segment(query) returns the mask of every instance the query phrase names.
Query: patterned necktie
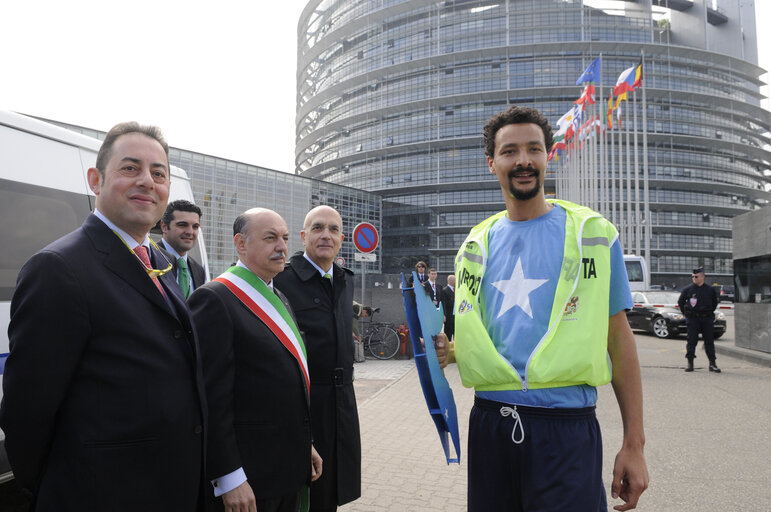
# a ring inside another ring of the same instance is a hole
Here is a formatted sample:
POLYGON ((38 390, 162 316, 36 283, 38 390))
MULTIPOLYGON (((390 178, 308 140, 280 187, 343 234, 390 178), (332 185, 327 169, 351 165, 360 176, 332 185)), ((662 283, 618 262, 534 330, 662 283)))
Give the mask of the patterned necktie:
MULTIPOLYGON (((147 269, 152 269, 152 267, 147 249, 147 248, 142 245, 138 245, 134 250, 135 253, 139 258, 147 269)), ((157 278, 153 276, 151 278, 155 285, 163 296, 166 297, 166 294, 161 284, 157 278)))
POLYGON ((185 259, 180 257, 177 261, 177 280, 181 291, 184 298, 187 299, 190 293, 190 281, 188 267, 185 259))

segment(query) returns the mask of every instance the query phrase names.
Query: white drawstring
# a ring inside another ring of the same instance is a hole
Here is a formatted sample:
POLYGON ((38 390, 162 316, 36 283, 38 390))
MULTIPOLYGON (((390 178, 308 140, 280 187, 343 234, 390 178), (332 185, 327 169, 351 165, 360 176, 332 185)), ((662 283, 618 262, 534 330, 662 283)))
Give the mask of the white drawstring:
POLYGON ((512 440, 515 444, 521 444, 523 441, 525 436, 524 429, 521 419, 517 411, 515 405, 513 408, 504 406, 500 410, 500 414, 504 417, 511 416, 515 421, 511 436, 512 440), (518 426, 521 433, 519 440, 517 440, 516 433, 518 426))

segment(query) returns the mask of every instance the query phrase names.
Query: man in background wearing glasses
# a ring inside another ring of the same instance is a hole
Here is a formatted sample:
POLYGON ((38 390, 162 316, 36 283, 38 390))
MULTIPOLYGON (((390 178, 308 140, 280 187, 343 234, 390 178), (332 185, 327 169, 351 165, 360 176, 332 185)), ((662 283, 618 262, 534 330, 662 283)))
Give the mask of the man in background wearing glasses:
POLYGON ((87 183, 96 196, 96 209, 79 228, 33 255, 21 269, 11 304, 10 351, 3 380, 4 395, 0 417, 10 462, 19 485, 33 493, 33 510, 106 510, 115 511, 168 510, 191 511, 200 509, 206 407, 198 346, 188 310, 171 271, 171 264, 147 236, 166 208, 170 184, 168 146, 158 128, 123 122, 109 131, 99 151, 95 167, 88 169, 87 183))

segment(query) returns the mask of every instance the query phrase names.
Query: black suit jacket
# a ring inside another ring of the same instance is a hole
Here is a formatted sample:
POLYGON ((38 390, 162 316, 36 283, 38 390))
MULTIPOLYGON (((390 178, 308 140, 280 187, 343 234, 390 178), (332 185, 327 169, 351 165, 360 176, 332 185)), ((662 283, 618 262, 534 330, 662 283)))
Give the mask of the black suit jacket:
POLYGON ((448 286, 447 286, 442 289, 442 301, 445 318, 444 327, 444 331, 449 340, 453 338, 454 332, 454 309, 455 291, 448 286))
MULTIPOLYGON (((417 274, 418 276, 419 284, 421 284, 427 282, 428 278, 428 274, 426 273, 422 273, 424 274, 417 274)), ((412 271, 408 271, 407 281, 409 286, 412 287, 414 286, 413 282, 413 278, 412 271)))
MULTIPOLYGON (((171 305, 164 299, 135 256, 101 220, 91 214, 81 227, 35 254, 21 269, 12 302, 9 330, 11 352, 6 364, 0 424, 6 435, 6 448, 18 483, 36 494, 37 510, 190 511, 198 508, 204 458, 206 409, 199 351, 189 313, 170 272, 160 278, 171 305)), ((156 267, 166 266, 162 257, 154 248, 150 253, 156 267)))
MULTIPOLYGON (((258 318, 221 282, 212 281, 194 291, 188 301, 198 327, 210 412, 210 419, 207 479, 211 480, 227 475, 242 466, 257 499, 273 498, 300 491, 309 480, 311 468, 311 437, 310 410, 305 381, 298 363, 268 327, 258 318)), ((210 504, 221 509, 222 499, 214 498, 212 484, 206 491, 210 504)), ((285 296, 277 294, 291 312, 285 296)))
POLYGON ((435 306, 439 307, 438 306, 441 301, 442 295, 442 287, 436 281, 433 289, 431 284, 428 280, 422 283, 425 290, 433 302, 435 306))
MULTIPOLYGON (((189 270, 192 277, 193 285, 193 289, 196 289, 206 283, 205 275, 205 271, 202 265, 189 255, 188 256, 187 261, 189 270)), ((172 271, 176 279, 177 273, 177 261, 172 254, 168 252, 168 246, 163 238, 158 244, 159 246, 172 264, 172 271)))
POLYGON ((448 286, 445 286, 442 290, 442 301, 444 312, 445 317, 454 317, 454 311, 453 313, 455 294, 454 289, 452 289, 448 286))

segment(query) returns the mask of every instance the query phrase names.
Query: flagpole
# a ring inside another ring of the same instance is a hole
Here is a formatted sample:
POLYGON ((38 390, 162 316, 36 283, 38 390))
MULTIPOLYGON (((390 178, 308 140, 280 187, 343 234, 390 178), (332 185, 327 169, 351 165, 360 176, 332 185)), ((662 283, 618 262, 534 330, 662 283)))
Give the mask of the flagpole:
POLYGON ((643 115, 642 119, 643 139, 643 190, 644 210, 645 220, 643 229, 644 251, 644 257, 646 261, 649 274, 647 278, 650 283, 650 272, 652 268, 652 262, 650 258, 650 245, 653 222, 651 216, 649 202, 649 178, 648 155, 648 148, 647 139, 648 135, 647 120, 647 107, 645 82, 644 51, 641 51, 641 59, 643 63, 642 69, 643 73, 641 84, 642 101, 643 115))
POLYGON ((638 169, 640 169, 637 140, 637 98, 635 93, 632 98, 632 112, 634 127, 634 167, 632 175, 634 176, 634 244, 635 248, 634 253, 638 255, 642 255, 642 249, 640 246, 641 231, 640 224, 640 182, 638 169))
MULTIPOLYGON (((617 227, 619 224, 616 215, 615 178, 615 155, 614 151, 615 147, 614 141, 615 137, 612 129, 608 129, 607 133, 609 140, 609 153, 610 159, 607 171, 610 185, 610 193, 609 200, 610 204, 611 220, 617 227)), ((612 118, 613 114, 611 105, 610 114, 610 122, 612 126, 612 118)), ((610 103, 612 106, 612 98, 610 98, 610 103)), ((613 94, 609 91, 609 95, 613 94)))
MULTIPOLYGON (((600 110, 600 116, 601 122, 598 134, 599 139, 598 144, 599 178, 601 192, 599 195, 599 212, 608 219, 608 212, 606 206, 607 193, 605 160, 605 123, 602 122, 602 110, 600 110)), ((600 84, 598 98, 600 102, 602 102, 603 94, 602 82, 600 80, 600 84)), ((599 103, 603 106, 599 108, 604 108, 604 103, 599 103)))
POLYGON ((578 139, 579 149, 581 153, 581 174, 579 175, 581 178, 581 199, 578 204, 589 204, 589 181, 586 177, 587 172, 589 152, 586 150, 589 143, 586 137, 586 110, 584 110, 584 115, 581 121, 581 134, 578 139))
POLYGON ((627 121, 627 126, 624 131, 625 137, 625 148, 626 152, 625 159, 625 179, 626 197, 625 201, 626 209, 626 216, 627 228, 626 232, 628 247, 633 250, 633 220, 632 213, 633 211, 631 198, 632 187, 631 172, 631 146, 629 122, 627 121))
MULTIPOLYGON (((608 171, 610 182, 610 217, 616 226, 620 225, 619 220, 616 216, 616 155, 615 151, 616 147, 615 143, 616 137, 612 130, 608 130, 608 137, 610 137, 610 164, 608 171)), ((611 118, 613 115, 612 109, 610 112, 611 118)))
MULTIPOLYGON (((619 128, 618 148, 619 154, 618 173, 619 171, 619 213, 622 219, 623 232, 625 253, 628 253, 628 245, 629 241, 628 236, 628 220, 626 208, 627 202, 627 195, 625 181, 624 138, 623 124, 620 117, 617 117, 619 128)), ((622 108, 620 103, 618 109, 622 108)))
POLYGON ((599 160, 597 156, 597 124, 594 117, 598 114, 592 114, 592 127, 590 131, 592 135, 592 149, 590 154, 592 155, 592 173, 591 177, 592 193, 592 200, 594 203, 594 211, 600 211, 600 205, 598 192, 600 188, 600 180, 602 169, 600 169, 599 160))

